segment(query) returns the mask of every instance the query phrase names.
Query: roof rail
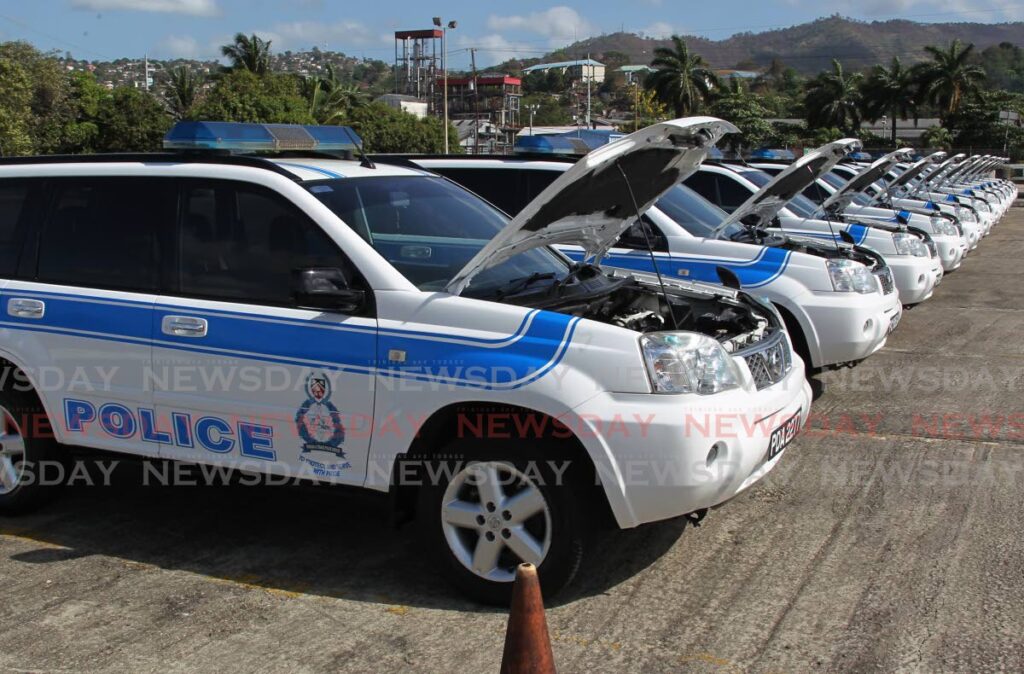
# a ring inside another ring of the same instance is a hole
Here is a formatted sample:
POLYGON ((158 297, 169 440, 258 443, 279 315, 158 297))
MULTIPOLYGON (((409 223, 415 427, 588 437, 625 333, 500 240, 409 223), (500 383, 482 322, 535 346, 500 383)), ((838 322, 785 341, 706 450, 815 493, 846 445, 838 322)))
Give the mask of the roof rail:
POLYGON ((287 177, 296 182, 302 182, 301 178, 266 158, 248 155, 240 155, 214 150, 199 151, 134 153, 124 153, 24 156, 0 158, 0 166, 51 164, 150 163, 185 163, 231 165, 263 169, 287 177))
POLYGON ((558 155, 539 153, 518 153, 514 154, 370 154, 373 161, 386 164, 408 165, 409 162, 420 159, 431 160, 438 159, 458 161, 467 160, 543 161, 566 163, 575 163, 579 160, 580 156, 558 155))

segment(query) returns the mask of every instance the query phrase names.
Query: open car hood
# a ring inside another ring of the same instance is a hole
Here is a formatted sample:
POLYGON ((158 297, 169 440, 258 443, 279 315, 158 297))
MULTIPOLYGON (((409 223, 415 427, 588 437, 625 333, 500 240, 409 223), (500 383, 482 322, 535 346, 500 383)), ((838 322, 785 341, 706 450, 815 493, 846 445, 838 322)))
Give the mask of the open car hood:
POLYGON ((733 124, 712 117, 689 117, 652 125, 592 151, 563 173, 520 212, 503 230, 478 252, 448 284, 447 291, 459 295, 477 274, 529 249, 556 244, 578 245, 583 247, 587 258, 599 260, 623 233, 660 197, 695 171, 713 145, 725 134, 739 131, 733 124))
POLYGON ((948 155, 942 151, 938 151, 914 163, 887 185, 885 190, 877 195, 871 203, 874 204, 893 196, 900 187, 908 183, 920 175, 934 163, 940 161, 948 155))
POLYGON ((907 159, 912 155, 912 149, 906 148, 890 153, 878 159, 848 181, 822 203, 822 207, 828 212, 843 211, 853 201, 854 197, 888 173, 890 169, 898 163, 907 159))
POLYGON ((749 226, 758 227, 768 222, 791 200, 821 176, 831 170, 836 163, 850 152, 860 148, 861 142, 857 139, 848 138, 826 144, 804 155, 784 170, 741 205, 725 220, 716 227, 710 237, 715 237, 729 225, 735 222, 742 222, 749 226), (751 222, 755 217, 757 222, 751 222))

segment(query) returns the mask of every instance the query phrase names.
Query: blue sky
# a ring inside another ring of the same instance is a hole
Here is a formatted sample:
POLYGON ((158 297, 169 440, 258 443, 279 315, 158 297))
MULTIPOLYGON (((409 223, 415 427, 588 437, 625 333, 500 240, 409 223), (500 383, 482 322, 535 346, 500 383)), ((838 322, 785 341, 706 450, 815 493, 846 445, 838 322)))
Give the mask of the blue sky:
POLYGON ((836 12, 862 19, 908 18, 921 21, 965 21, 994 22, 1024 19, 1022 0, 865 0, 855 5, 845 0, 719 0, 715 3, 695 0, 633 0, 629 2, 566 2, 560 4, 522 0, 516 2, 391 0, 360 2, 333 0, 40 0, 0 3, 0 40, 24 39, 41 48, 71 51, 77 57, 96 59, 149 56, 216 57, 218 47, 237 31, 256 32, 272 39, 275 51, 316 46, 390 61, 393 57, 393 30, 428 28, 434 14, 459 21, 449 41, 453 69, 468 65, 468 47, 478 47, 478 64, 488 65, 516 56, 534 56, 584 37, 623 30, 661 37, 676 32, 721 39, 738 32, 780 28, 836 12))

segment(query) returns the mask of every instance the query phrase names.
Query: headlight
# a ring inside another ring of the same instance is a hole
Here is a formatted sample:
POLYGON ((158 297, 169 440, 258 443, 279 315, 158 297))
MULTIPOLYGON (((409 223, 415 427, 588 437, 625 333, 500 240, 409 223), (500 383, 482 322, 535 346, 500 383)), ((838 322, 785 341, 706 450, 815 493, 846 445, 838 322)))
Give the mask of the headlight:
POLYGON ((879 286, 868 268, 859 262, 847 259, 828 259, 827 266, 834 289, 839 292, 856 292, 862 294, 868 294, 876 291, 879 286))
POLYGON ((941 217, 933 216, 931 220, 934 235, 957 236, 960 234, 959 233, 955 224, 941 217))
POLYGON ((641 345, 646 365, 656 393, 687 393, 710 394, 739 387, 742 375, 732 358, 717 341, 706 335, 688 332, 654 332, 641 336, 641 345))
POLYGON ((990 213, 991 209, 989 205, 985 202, 977 199, 973 205, 978 211, 983 212, 990 213))
POLYGON ((955 213, 956 217, 962 222, 977 223, 977 218, 973 210, 965 208, 959 205, 957 205, 955 213))
POLYGON ((914 235, 907 232, 894 232, 892 236, 897 253, 901 255, 910 255, 918 257, 929 257, 929 252, 927 247, 921 239, 914 235))

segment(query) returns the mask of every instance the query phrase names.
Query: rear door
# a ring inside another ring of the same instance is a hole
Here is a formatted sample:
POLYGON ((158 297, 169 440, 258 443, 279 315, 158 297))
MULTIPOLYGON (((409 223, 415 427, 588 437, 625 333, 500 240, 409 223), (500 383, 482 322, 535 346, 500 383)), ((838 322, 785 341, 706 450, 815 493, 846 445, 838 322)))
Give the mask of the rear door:
MULTIPOLYGON (((151 361, 152 311, 158 287, 161 251, 174 223, 175 195, 170 180, 131 177, 54 178, 46 182, 41 218, 20 255, 17 272, 3 290, 0 341, 17 362, 24 363, 42 398, 59 437, 70 443, 142 454, 157 454, 160 448, 152 433, 154 422, 151 394, 146 384, 151 361)), ((10 261, 10 251, 0 244, 0 257, 10 261)))
POLYGON ((373 420, 374 378, 371 374, 376 351, 377 323, 371 312, 351 316, 296 307, 292 297, 292 271, 303 267, 340 267, 358 284, 354 269, 333 241, 293 203, 267 188, 250 183, 223 180, 181 181, 179 219, 173 256, 170 260, 171 291, 157 300, 153 318, 154 342, 154 392, 166 457, 222 465, 243 465, 255 471, 320 478, 332 482, 363 483, 373 420))

